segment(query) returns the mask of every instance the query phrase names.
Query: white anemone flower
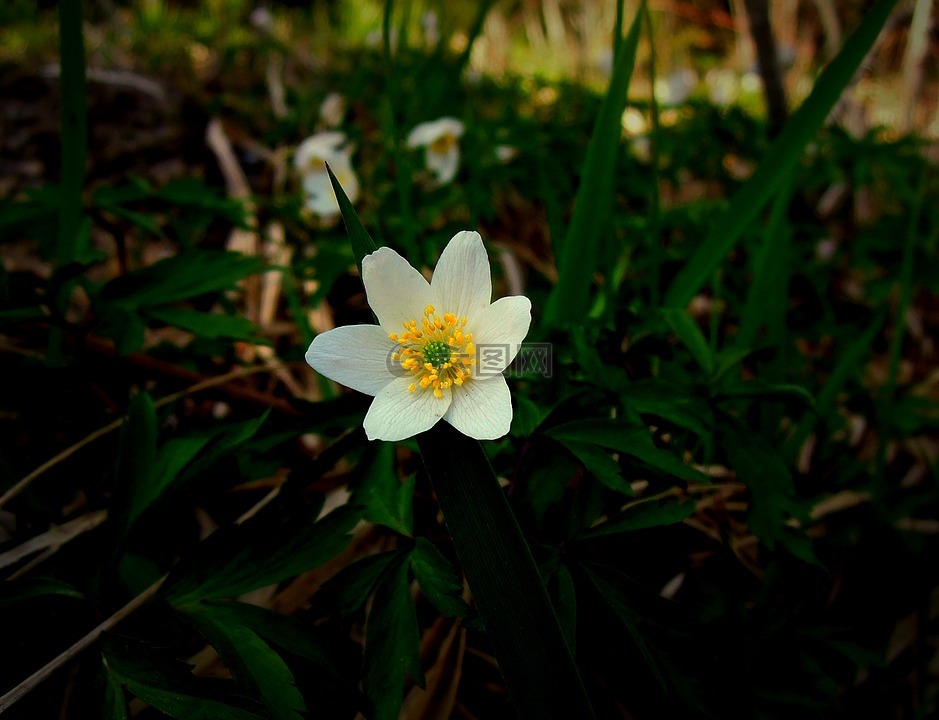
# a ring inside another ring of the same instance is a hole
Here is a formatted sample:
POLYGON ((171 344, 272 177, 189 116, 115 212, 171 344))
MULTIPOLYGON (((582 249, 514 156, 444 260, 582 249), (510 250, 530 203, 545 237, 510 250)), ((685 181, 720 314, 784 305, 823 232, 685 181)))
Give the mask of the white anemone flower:
POLYGON ((422 123, 413 128, 407 139, 407 146, 412 149, 425 146, 425 166, 433 173, 440 184, 446 184, 453 180, 459 168, 460 158, 459 138, 464 134, 464 126, 462 122, 452 117, 443 117, 434 121, 422 123))
POLYGON ((346 192, 350 202, 355 203, 359 194, 359 182, 351 163, 352 146, 346 144, 346 135, 338 131, 328 131, 315 134, 309 137, 300 144, 294 158, 295 167, 301 178, 305 196, 305 206, 310 212, 322 217, 335 217, 339 212, 339 206, 326 169, 327 162, 346 192))
POLYGON ((513 415, 510 394, 503 372, 516 355, 531 323, 531 303, 526 296, 508 296, 491 303, 491 280, 487 253, 479 233, 467 230, 454 235, 439 259, 430 283, 393 249, 382 247, 362 259, 362 275, 368 301, 380 324, 343 326, 316 336, 305 355, 308 363, 320 373, 337 382, 374 397, 363 424, 369 440, 400 441, 432 428, 441 418, 466 435, 478 439, 498 439, 508 432, 513 415))

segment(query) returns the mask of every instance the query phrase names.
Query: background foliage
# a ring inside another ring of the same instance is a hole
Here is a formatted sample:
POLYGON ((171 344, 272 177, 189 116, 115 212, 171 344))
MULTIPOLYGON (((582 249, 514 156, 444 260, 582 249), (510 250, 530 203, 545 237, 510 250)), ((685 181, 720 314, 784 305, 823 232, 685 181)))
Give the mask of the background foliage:
MULTIPOLYGON (((525 536, 597 717, 929 717, 939 703, 939 623, 936 314, 939 180, 928 137, 849 123, 859 64, 885 71, 910 6, 884 1, 838 15, 852 34, 778 136, 770 139, 756 96, 723 107, 699 89, 678 103, 654 101, 655 62, 669 45, 667 12, 622 7, 608 75, 595 68, 571 83, 546 66, 540 75, 480 74, 476 47, 497 55, 498 22, 506 23, 506 48, 529 16, 508 4, 440 8, 434 37, 421 4, 277 8, 265 18, 239 2, 157 3, 102 5, 64 2, 57 38, 53 13, 22 2, 8 5, 0 43, 5 102, 0 137, 0 481, 2 685, 10 689, 134 598, 148 600, 8 712, 11 717, 352 718, 510 717, 512 712, 495 655, 502 640, 482 621, 442 515, 448 501, 434 475, 439 504, 416 442, 368 443, 360 426, 369 400, 318 377, 302 361, 311 338, 334 325, 373 321, 355 268, 362 251, 339 224, 307 215, 288 159, 297 142, 325 125, 319 106, 331 91, 346 98, 340 127, 352 140, 363 193, 355 208, 370 236, 429 268, 454 232, 477 227, 488 243, 497 295, 524 292, 536 308, 530 341, 552 343, 553 374, 512 370, 514 418, 510 436, 482 447, 525 536), (435 186, 402 141, 413 124, 445 114, 465 121, 460 175, 453 184, 435 186)), ((547 2, 540 35, 551 42, 553 6, 571 26, 575 7, 547 2)))

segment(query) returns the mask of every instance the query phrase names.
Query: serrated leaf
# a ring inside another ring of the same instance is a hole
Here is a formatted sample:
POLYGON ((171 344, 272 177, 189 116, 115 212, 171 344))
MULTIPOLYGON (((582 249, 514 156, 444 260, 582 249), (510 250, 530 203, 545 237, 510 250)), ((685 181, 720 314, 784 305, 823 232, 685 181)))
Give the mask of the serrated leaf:
POLYGON ((292 672, 281 657, 252 630, 233 620, 232 615, 217 610, 214 606, 205 604, 194 604, 181 609, 199 633, 211 643, 235 678, 242 686, 263 700, 274 720, 298 720, 304 716, 306 709, 305 701, 297 688, 292 672))
POLYGON ((450 617, 465 617, 468 607, 462 596, 463 584, 458 572, 447 558, 434 545, 424 538, 418 538, 410 555, 411 568, 425 596, 444 615, 450 617))
POLYGON ((702 473, 684 464, 671 453, 655 446, 649 432, 644 428, 638 428, 613 420, 589 419, 573 421, 553 428, 547 431, 547 435, 565 444, 572 441, 576 443, 589 443, 630 455, 659 470, 690 482, 709 482, 708 478, 702 473))
POLYGON ((111 636, 106 638, 104 652, 107 671, 136 696, 168 716, 182 720, 265 720, 262 707, 247 699, 232 695, 227 689, 230 683, 207 678, 197 678, 189 672, 189 666, 170 658, 161 658, 159 652, 139 641, 111 636), (248 710, 248 706, 254 706, 257 710, 248 710))
POLYGON ((340 552, 349 542, 348 534, 361 518, 361 507, 341 506, 315 523, 303 524, 284 522, 278 523, 258 516, 241 525, 221 529, 204 541, 175 567, 160 592, 171 604, 182 605, 206 598, 233 597, 267 585, 273 584, 319 566, 340 552))
POLYGON ((402 705, 405 679, 409 676, 422 688, 425 683, 420 658, 420 634, 408 579, 408 563, 400 562, 386 574, 378 585, 367 623, 363 673, 365 693, 375 705, 373 720, 397 720, 402 705))
POLYGON ((692 501, 681 502, 676 500, 667 499, 663 501, 655 500, 641 500, 627 506, 620 512, 601 524, 590 529, 581 535, 582 539, 608 536, 679 523, 694 514, 696 509, 696 503, 692 501))
POLYGON ((401 481, 395 469, 394 456, 394 444, 383 442, 378 445, 374 458, 365 471, 365 478, 354 494, 355 500, 363 506, 365 519, 385 526, 409 537, 413 534, 413 494, 416 480, 413 475, 401 481))
POLYGON ((730 416, 725 416, 719 427, 719 436, 721 444, 728 457, 731 468, 736 472, 738 478, 747 485, 751 493, 751 502, 748 523, 751 530, 768 548, 773 549, 784 532, 785 524, 791 513, 797 509, 794 499, 794 489, 792 479, 788 469, 770 444, 760 435, 730 416))

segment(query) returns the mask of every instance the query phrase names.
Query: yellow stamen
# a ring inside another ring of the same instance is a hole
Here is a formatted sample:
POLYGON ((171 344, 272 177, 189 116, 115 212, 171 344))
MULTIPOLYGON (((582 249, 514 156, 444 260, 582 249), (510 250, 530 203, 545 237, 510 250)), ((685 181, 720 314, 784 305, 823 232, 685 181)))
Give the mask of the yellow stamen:
POLYGON ((435 309, 433 305, 427 305, 425 308, 424 312, 425 316, 430 316, 431 314, 432 316, 435 311, 435 309))

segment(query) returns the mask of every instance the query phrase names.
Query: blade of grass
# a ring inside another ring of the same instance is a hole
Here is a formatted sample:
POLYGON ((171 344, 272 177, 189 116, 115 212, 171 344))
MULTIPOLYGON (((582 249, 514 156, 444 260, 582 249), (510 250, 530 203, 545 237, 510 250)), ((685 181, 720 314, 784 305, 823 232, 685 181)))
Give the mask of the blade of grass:
POLYGON ((461 564, 519 717, 541 720, 594 717, 587 694, 551 603, 527 544, 480 443, 463 435, 445 422, 440 422, 432 429, 418 436, 418 444, 461 564))
MULTIPOLYGON (((653 308, 658 307, 660 295, 661 267, 663 260, 662 246, 659 238, 662 225, 660 169, 660 124, 658 103, 653 90, 650 95, 650 107, 652 124, 651 133, 651 158, 652 180, 650 191, 650 215, 648 237, 650 238, 649 253, 652 258, 652 270, 649 274, 650 280, 650 303, 653 308)), ((655 47, 651 14, 647 3, 641 7, 650 44, 649 67, 649 77, 650 87, 654 89, 656 82, 655 47)))
POLYGON ((582 319, 588 310, 590 283, 599 258, 599 249, 611 212, 617 158, 620 154, 621 118, 626 103, 640 35, 643 2, 632 23, 626 39, 621 43, 615 58, 613 75, 596 121, 583 167, 579 189, 575 198, 573 214, 558 260, 558 282, 549 297, 544 320, 548 326, 582 319))
MULTIPOLYGON (((62 269, 79 258, 79 241, 83 219, 82 192, 84 187, 87 156, 87 110, 85 54, 83 36, 83 16, 81 0, 60 0, 59 14, 61 110, 61 160, 59 225, 55 257, 57 269, 62 269)), ((50 335, 47 357, 47 364, 57 365, 61 362, 63 333, 61 326, 53 325, 50 335)), ((74 278, 60 283, 54 303, 60 312, 65 310, 74 286, 74 278)))
POLYGON ((336 195, 342 217, 356 262, 361 275, 362 259, 368 254, 375 251, 378 247, 364 227, 341 185, 327 164, 327 171, 334 191, 336 195))
POLYGON ((781 318, 775 317, 785 310, 788 285, 788 251, 789 229, 786 215, 792 194, 793 180, 791 172, 776 196, 764 240, 754 260, 753 282, 747 296, 739 329, 734 344, 739 348, 750 348, 756 343, 759 330, 764 327, 774 336, 778 331, 781 318))
POLYGON ((803 151, 822 125, 886 22, 897 0, 878 0, 867 14, 836 57, 823 72, 809 96, 771 145, 756 171, 732 199, 727 209, 712 226, 704 242, 674 280, 664 302, 671 307, 684 307, 709 279, 739 239, 744 229, 760 212, 801 157, 803 151))

